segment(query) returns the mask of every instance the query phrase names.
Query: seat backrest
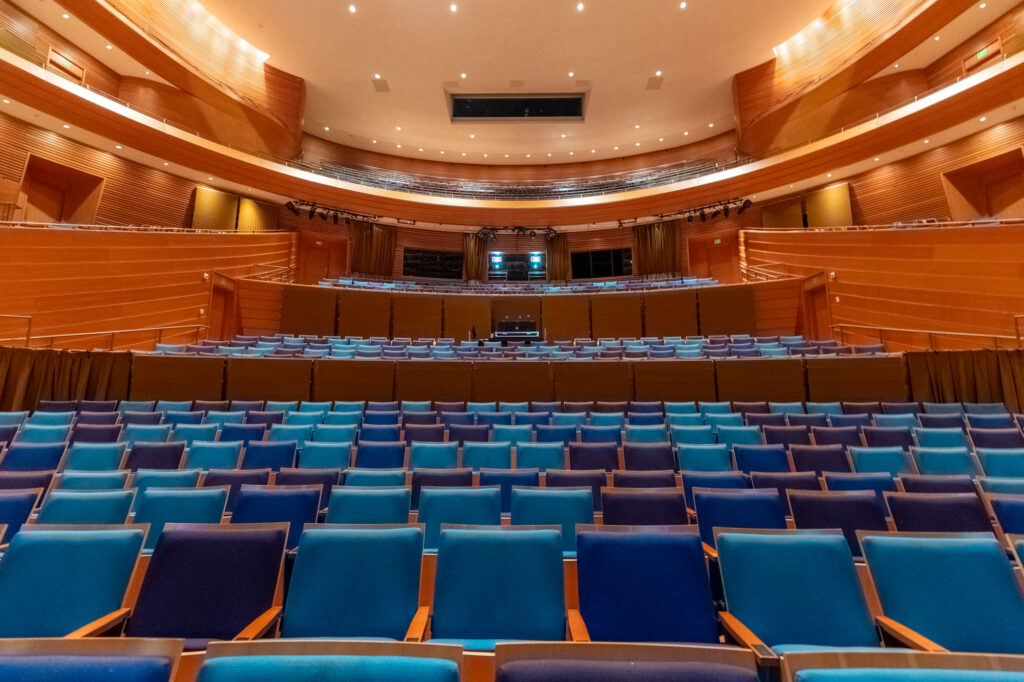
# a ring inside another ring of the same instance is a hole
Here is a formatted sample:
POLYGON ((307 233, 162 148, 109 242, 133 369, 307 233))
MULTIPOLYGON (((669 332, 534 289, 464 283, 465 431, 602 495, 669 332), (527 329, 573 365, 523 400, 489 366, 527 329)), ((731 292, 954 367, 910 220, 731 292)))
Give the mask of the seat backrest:
POLYGON ((25 528, 13 538, 0 565, 0 611, 5 615, 0 621, 0 637, 62 637, 121 606, 144 539, 142 528, 62 530, 25 528))
POLYGON ((422 528, 401 528, 368 529, 313 528, 303 533, 296 556, 282 622, 282 636, 287 638, 378 637, 402 640, 418 606, 423 538, 422 528))
POLYGON ((805 472, 810 471, 819 474, 827 471, 836 472, 849 472, 851 468, 846 452, 846 448, 840 444, 831 444, 825 445, 819 444, 817 445, 791 445, 790 452, 794 470, 798 472, 805 472))
POLYGON ((406 469, 367 469, 351 468, 345 472, 344 483, 345 487, 393 487, 406 485, 406 469))
POLYGON ((691 532, 614 532, 584 531, 579 534, 577 559, 580 609, 592 641, 642 642, 718 643, 716 619, 700 537, 691 532))
POLYGON ((409 457, 409 468, 454 469, 458 464, 458 443, 428 442, 412 442, 409 457))
POLYGON ((896 446, 894 447, 850 447, 848 451, 854 472, 861 473, 884 473, 894 476, 911 472, 912 468, 906 451, 902 447, 896 446))
POLYGON ((44 499, 38 513, 36 521, 41 524, 82 524, 86 525, 109 524, 122 524, 126 522, 134 497, 134 490, 93 490, 81 491, 57 490, 49 493, 44 499))
POLYGON ((983 532, 992 533, 993 529, 987 510, 976 493, 886 493, 886 499, 897 530, 915 532, 983 532))
POLYGON ((887 531, 886 512, 883 499, 873 490, 831 491, 795 491, 789 491, 789 501, 795 525, 798 529, 841 529, 850 547, 851 553, 858 557, 861 553, 856 531, 887 531))
POLYGON ((178 469, 183 458, 185 447, 185 442, 137 442, 131 445, 123 463, 123 467, 132 471, 142 468, 149 469, 178 469))
POLYGON ((763 529, 786 529, 786 515, 778 491, 772 490, 711 490, 696 488, 693 493, 694 503, 701 540, 709 546, 715 547, 714 528, 763 529))
POLYGON ((401 441, 383 441, 377 442, 360 440, 356 448, 355 461, 355 467, 376 468, 403 468, 405 459, 405 444, 401 441))
POLYGON ((570 552, 576 552, 576 524, 593 524, 594 518, 593 491, 589 488, 544 488, 512 487, 511 492, 511 525, 561 525, 563 550, 570 552))
POLYGON ((128 637, 176 637, 196 639, 233 639, 249 623, 272 606, 281 568, 287 532, 283 525, 248 527, 244 525, 170 525, 166 526, 155 547, 131 617, 126 627, 128 637))
POLYGON ((821 490, 821 485, 817 473, 813 471, 800 471, 791 473, 770 473, 754 472, 750 475, 753 488, 777 488, 784 508, 789 514, 788 498, 787 491, 792 490, 821 490))
POLYGON ((332 491, 326 517, 326 523, 351 524, 403 524, 408 523, 411 504, 411 490, 406 487, 380 487, 340 486, 332 491))
POLYGON ((295 462, 297 443, 293 441, 267 441, 261 442, 255 441, 249 443, 245 448, 240 464, 240 469, 261 469, 268 468, 275 471, 281 468, 291 468, 295 462))
POLYGON ((496 530, 448 529, 440 533, 431 636, 440 639, 512 639, 546 641, 563 640, 565 636, 565 609, 561 538, 557 530, 496 530))
POLYGON ((203 469, 234 469, 238 465, 242 447, 242 443, 238 441, 230 442, 193 441, 186 452, 184 466, 190 468, 195 467, 203 469))
POLYGON ((317 522, 321 491, 320 486, 313 485, 299 486, 264 486, 243 484, 240 488, 231 518, 231 523, 276 523, 283 522, 290 524, 287 545, 288 550, 297 546, 304 524, 317 522))
POLYGON ((682 489, 652 488, 648 489, 606 488, 601 491, 604 525, 686 525, 688 521, 685 498, 682 489))
POLYGON ((885 615, 896 620, 949 650, 1009 654, 1024 654, 1024 600, 1012 567, 998 541, 993 537, 907 537, 896 534, 869 536, 863 539, 864 553, 885 615))
POLYGON ((166 523, 220 523, 227 506, 228 491, 227 487, 217 488, 185 489, 177 488, 171 489, 151 487, 138 492, 135 508, 135 523, 148 523, 150 527, 146 539, 145 547, 150 550, 155 546, 166 523))
POLYGON ((725 532, 718 535, 719 562, 728 610, 768 646, 791 644, 854 647, 877 647, 878 641, 873 622, 857 577, 848 544, 842 535, 774 534, 746 534, 739 532, 725 532))
POLYGON ((978 468, 976 461, 967 447, 961 446, 954 447, 919 447, 911 449, 911 454, 918 472, 924 475, 974 475, 978 468))
POLYGON ((442 524, 482 525, 495 526, 500 525, 501 517, 501 493, 498 486, 483 488, 459 487, 452 488, 434 487, 426 487, 421 490, 418 508, 418 521, 425 526, 425 546, 428 550, 437 548, 442 524))
POLYGON ((44 490, 40 488, 32 489, 0 489, 0 524, 6 525, 6 529, 0 539, 0 543, 5 544, 19 531, 21 527, 28 519, 44 490))

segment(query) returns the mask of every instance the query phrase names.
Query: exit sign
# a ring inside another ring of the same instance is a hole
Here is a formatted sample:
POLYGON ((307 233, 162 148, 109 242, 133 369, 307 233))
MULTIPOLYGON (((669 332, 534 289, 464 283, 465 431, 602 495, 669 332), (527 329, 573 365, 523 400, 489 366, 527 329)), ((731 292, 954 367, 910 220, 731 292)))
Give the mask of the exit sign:
POLYGON ((718 245, 722 243, 722 239, 719 238, 714 240, 714 245, 718 245))
POLYGON ((988 55, 988 51, 987 48, 985 48, 978 52, 976 56, 979 60, 983 59, 988 55))

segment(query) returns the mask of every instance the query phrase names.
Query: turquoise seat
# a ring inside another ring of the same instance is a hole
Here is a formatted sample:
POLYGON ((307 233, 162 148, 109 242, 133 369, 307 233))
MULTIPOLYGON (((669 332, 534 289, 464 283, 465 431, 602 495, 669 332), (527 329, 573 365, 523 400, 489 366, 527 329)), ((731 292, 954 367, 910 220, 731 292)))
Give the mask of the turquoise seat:
POLYGON ((29 411, 7 411, 5 412, 0 412, 0 426, 13 426, 23 424, 29 415, 29 411))
POLYGON ((735 445, 763 445, 764 441, 760 426, 719 426, 717 430, 717 438, 719 443, 724 445, 731 450, 735 445))
POLYGON ((675 446, 690 445, 711 445, 717 442, 714 432, 710 426, 673 426, 670 431, 672 442, 675 446))
POLYGON ((466 412, 472 413, 485 412, 497 412, 497 402, 467 402, 466 407, 466 412))
POLYGON ((121 607, 143 540, 143 530, 136 528, 101 530, 53 530, 24 528, 13 538, 0 565, 0 620, 0 637, 61 637, 121 607))
MULTIPOLYGON (((282 638, 381 638, 403 640, 418 608, 423 538, 423 530, 415 527, 401 528, 361 529, 310 528, 304 531, 299 543, 282 621, 282 638)), ((337 492, 352 493, 338 488, 337 492)))
POLYGON ((562 544, 563 552, 569 555, 576 555, 576 524, 594 524, 593 490, 589 488, 542 488, 512 487, 511 492, 511 525, 518 526, 559 525, 562 529, 562 544))
POLYGON ((54 490, 122 490, 126 487, 130 472, 126 471, 67 471, 54 477, 54 490))
POLYGON ((728 413, 709 413, 704 415, 707 423, 716 433, 722 427, 740 427, 744 426, 743 414, 730 412, 728 413))
POLYGON ((625 415, 620 412, 607 412, 609 413, 593 412, 590 417, 590 426, 608 426, 617 427, 620 429, 625 429, 626 420, 625 415))
POLYGON ((429 442, 413 442, 410 447, 409 462, 409 468, 446 469, 452 469, 458 466, 458 442, 443 443, 429 442))
POLYGON ((805 407, 808 414, 824 414, 828 416, 845 414, 840 402, 806 402, 805 407))
POLYGON ((562 541, 558 530, 494 530, 448 529, 440 533, 430 642, 460 644, 471 650, 492 650, 495 643, 505 641, 560 641, 565 639, 566 615, 564 596, 562 541))
POLYGON ((31 443, 62 443, 67 441, 71 430, 71 425, 56 425, 56 426, 32 424, 24 424, 20 428, 14 438, 14 442, 31 443))
POLYGON ((203 424, 184 424, 176 426, 173 431, 171 436, 172 440, 177 441, 185 442, 187 448, 197 441, 216 441, 219 428, 218 423, 205 423, 203 424))
POLYGON ((855 446, 848 449, 854 473, 886 473, 893 477, 905 473, 913 473, 907 453, 903 448, 898 446, 884 447, 863 447, 855 446))
POLYGON ((139 493, 149 488, 179 488, 184 489, 197 488, 202 472, 199 468, 177 470, 151 469, 140 469, 135 472, 132 479, 132 485, 137 491, 135 503, 137 507, 139 493))
MULTIPOLYGON (((565 465, 565 449, 562 442, 546 442, 544 443, 521 443, 516 446, 516 468, 535 468, 542 472, 551 469, 563 469, 565 465)), ((465 459, 465 446, 463 462, 465 466, 471 466, 465 459)), ((494 468, 508 468, 499 466, 494 468)))
POLYGON ((966 434, 963 429, 956 427, 950 428, 917 428, 913 429, 914 438, 919 447, 940 448, 967 447, 969 445, 966 434))
POLYGON ((401 412, 406 413, 416 413, 431 412, 431 401, 416 401, 402 400, 400 406, 401 412))
POLYGON ((35 412, 25 420, 25 425, 50 426, 70 426, 74 421, 76 412, 72 411, 66 412, 35 412))
POLYGON ((769 412, 777 414, 804 414, 805 412, 804 406, 802 402, 769 402, 769 412))
POLYGON ((326 413, 332 409, 332 405, 331 401, 302 401, 299 407, 299 412, 308 413, 326 413))
POLYGON ((206 425, 213 425, 218 426, 229 423, 240 424, 244 423, 246 413, 244 411, 236 410, 234 411, 208 411, 204 423, 206 425))
POLYGON ((998 477, 1017 478, 1024 477, 1024 448, 1008 448, 1004 449, 984 448, 977 448, 976 454, 986 477, 998 477))
POLYGON ((321 440, 312 438, 314 427, 313 425, 296 425, 272 424, 265 439, 269 442, 287 442, 292 441, 298 444, 310 440, 321 440))
POLYGON ((717 538, 719 561, 728 611, 779 654, 815 647, 871 648, 879 645, 878 637, 856 574, 849 546, 843 534, 745 534, 741 532, 723 532, 717 538))
POLYGON ((351 456, 352 446, 351 442, 329 442, 307 441, 298 452, 297 459, 297 467, 304 469, 347 469, 351 462, 351 456))
POLYGON ((37 524, 81 524, 96 525, 125 523, 133 502, 134 490, 100 491, 66 491, 58 490, 48 494, 44 499, 37 516, 37 524))
POLYGON ((402 469, 350 469, 346 472, 344 482, 345 486, 360 487, 395 487, 405 485, 406 471, 402 469))
POLYGON ((348 485, 335 487, 332 492, 326 516, 326 523, 351 524, 408 524, 411 504, 411 490, 406 487, 365 487, 348 485))
POLYGON ((670 428, 678 426, 700 427, 706 425, 703 416, 697 413, 691 414, 666 414, 665 425, 670 428))
POLYGON ((314 426, 320 424, 323 419, 324 413, 313 411, 299 411, 286 413, 283 423, 286 425, 297 426, 314 426))
POLYGON ((358 427, 355 425, 345 425, 321 424, 313 427, 312 434, 312 438, 306 437, 301 442, 311 440, 315 442, 338 443, 351 443, 356 440, 358 433, 358 427))
POLYGON ((732 411, 731 403, 727 401, 716 402, 699 401, 698 406, 699 411, 702 415, 731 413, 732 411))
POLYGON ((222 657, 205 660, 199 673, 198 682, 305 682, 459 682, 459 666, 455 661, 441 659, 397 656, 321 655, 246 655, 234 657, 222 657))
POLYGON ((973 475, 977 473, 976 461, 970 452, 966 447, 959 446, 957 447, 920 447, 911 449, 911 455, 920 474, 929 475, 973 475))
POLYGON ((719 472, 733 470, 733 461, 729 446, 724 444, 717 444, 713 445, 679 445, 677 459, 679 471, 687 471, 719 472))
POLYGON ((242 448, 242 441, 211 442, 207 441, 193 441, 185 454, 183 466, 189 469, 196 468, 205 470, 214 469, 234 469, 238 467, 242 448))
POLYGON ((228 487, 191 488, 163 488, 151 487, 139 491, 135 509, 135 522, 140 523, 148 523, 150 527, 145 544, 146 549, 154 548, 166 523, 220 523, 226 508, 228 495, 228 487))
POLYGON ((110 471, 118 469, 123 459, 126 448, 126 443, 93 443, 80 442, 71 444, 65 456, 64 467, 65 471, 110 471))
POLYGON ((173 427, 171 424, 153 425, 130 424, 124 427, 121 436, 121 441, 130 446, 137 442, 168 442, 173 427))
POLYGON ((1013 569, 997 539, 991 536, 961 537, 918 537, 894 535, 863 537, 864 552, 882 607, 883 613, 951 651, 976 652, 994 654, 1024 654, 1024 598, 1017 583, 1013 569))
POLYGON ((581 427, 587 423, 587 412, 554 412, 551 416, 551 426, 572 426, 581 427))
POLYGON ((665 426, 627 426, 625 430, 625 442, 630 443, 660 443, 669 441, 669 436, 665 426))
POLYGON ((418 522, 425 525, 425 548, 429 550, 437 549, 442 524, 498 526, 501 522, 501 495, 499 486, 474 488, 452 487, 425 487, 421 489, 418 510, 418 522))
POLYGON ((337 412, 330 412, 324 415, 323 424, 334 426, 353 426, 357 427, 362 423, 363 412, 361 411, 337 412))
POLYGON ((298 401, 278 401, 268 400, 265 405, 264 410, 270 412, 281 412, 298 411, 298 401))
POLYGON ((1005 494, 1024 495, 1024 477, 1016 478, 1005 478, 979 477, 977 480, 983 491, 988 493, 1005 494))
POLYGON ((495 442, 504 442, 514 446, 520 443, 528 443, 533 441, 533 427, 529 424, 521 424, 517 425, 494 425, 492 428, 492 440, 495 442))

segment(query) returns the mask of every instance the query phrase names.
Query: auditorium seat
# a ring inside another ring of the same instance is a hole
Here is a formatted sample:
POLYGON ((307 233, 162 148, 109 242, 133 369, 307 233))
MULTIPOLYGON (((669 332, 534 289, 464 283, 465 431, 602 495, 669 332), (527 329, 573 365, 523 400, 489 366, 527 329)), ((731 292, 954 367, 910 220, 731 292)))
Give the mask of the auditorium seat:
POLYGON ((614 442, 608 442, 604 440, 595 442, 569 443, 568 469, 581 469, 586 470, 603 469, 608 472, 619 468, 618 445, 614 442))
POLYGON ((780 444, 787 448, 793 445, 811 445, 810 430, 805 426, 798 425, 794 426, 763 426, 764 440, 766 444, 780 444))
POLYGON ((501 492, 497 486, 472 488, 467 486, 451 488, 441 487, 429 487, 421 490, 418 508, 418 523, 423 524, 425 528, 425 549, 430 550, 437 549, 441 533, 441 524, 499 526, 501 519, 501 492))
POLYGON ((1008 412, 1005 404, 1000 402, 975 403, 969 402, 963 402, 963 411, 968 415, 998 415, 1007 414, 1008 412))
POLYGON ((747 474, 753 471, 764 472, 787 472, 792 470, 785 445, 778 443, 764 445, 738 445, 733 448, 733 459, 737 470, 747 474))
POLYGON ((111 443, 117 443, 121 434, 122 428, 120 424, 105 425, 99 424, 79 423, 74 426, 70 435, 70 442, 111 443))
POLYGON ((865 412, 859 413, 848 413, 840 415, 829 415, 829 422, 832 427, 841 428, 855 428, 859 430, 872 424, 873 415, 865 412))
POLYGON ((854 556, 862 556, 857 531, 884 531, 888 529, 884 499, 874 490, 850 490, 836 491, 832 489, 828 491, 790 491, 788 495, 792 515, 796 529, 841 529, 854 556))
POLYGON ((549 442, 560 442, 567 448, 569 443, 577 441, 577 426, 569 425, 560 426, 555 424, 553 419, 553 425, 549 426, 540 426, 536 427, 535 434, 536 442, 540 443, 549 442))
POLYGON ((724 444, 714 445, 681 445, 678 449, 678 469, 684 471, 729 471, 733 469, 732 454, 728 445, 724 444))
POLYGON ((514 487, 524 487, 537 488, 539 484, 539 470, 521 468, 517 469, 481 469, 479 473, 479 487, 497 486, 501 494, 501 510, 504 515, 511 512, 511 492, 514 487))
POLYGON ((1015 429, 1019 428, 1017 423, 1011 415, 1007 414, 968 414, 966 417, 967 424, 970 428, 983 429, 1015 429))
POLYGON ((649 488, 643 489, 617 488, 603 488, 601 491, 603 519, 604 525, 686 525, 688 520, 683 490, 676 488, 649 488))
POLYGON ((981 499, 974 493, 921 493, 895 492, 886 494, 886 500, 897 530, 915 532, 950 533, 979 532, 993 532, 988 513, 981 499))
POLYGON ((200 523, 215 524, 220 523, 227 506, 228 487, 194 489, 148 489, 139 491, 136 498, 134 522, 149 524, 149 531, 146 538, 145 549, 152 549, 156 544, 166 523, 200 523))
POLYGON ((561 526, 561 535, 563 551, 567 556, 575 556, 577 544, 576 539, 576 524, 590 525, 594 523, 594 511, 593 494, 590 488, 537 488, 513 487, 511 491, 510 504, 510 521, 512 526, 555 525, 561 526))
MULTIPOLYGON (((121 608, 143 541, 144 530, 140 527, 127 527, 120 529, 32 529, 26 526, 13 538, 4 555, 0 581, 0 636, 4 638, 23 637, 64 637, 121 608)), ((68 677, 77 679, 80 669, 68 677)))
POLYGON ((137 442, 129 447, 120 467, 133 471, 140 469, 179 469, 183 458, 185 447, 185 442, 137 442))
POLYGON ((746 425, 764 427, 768 426, 777 427, 785 427, 787 424, 787 415, 780 413, 768 413, 764 414, 754 413, 750 413, 744 416, 746 425))
POLYGON ((979 466, 975 458, 966 447, 917 447, 910 450, 917 472, 924 475, 976 475, 980 473, 979 466))
POLYGON ((896 481, 888 472, 872 473, 850 473, 826 472, 823 476, 823 480, 826 490, 833 491, 847 491, 870 490, 874 492, 884 506, 884 493, 890 491, 897 491, 896 481))
POLYGON ((847 426, 839 427, 833 426, 831 427, 812 427, 811 432, 815 445, 821 446, 834 445, 840 446, 844 448, 862 446, 864 445, 859 426, 847 426))
POLYGON ((1017 428, 992 429, 984 428, 968 428, 968 437, 975 448, 1024 448, 1024 434, 1017 428))
POLYGON ((996 477, 1024 477, 1024 448, 1011 448, 1007 449, 995 448, 978 448, 975 453, 985 476, 996 477))
POLYGON ((39 412, 56 412, 60 413, 73 412, 77 409, 77 401, 73 400, 39 400, 34 411, 39 412))
POLYGON ((495 644, 504 641, 560 641, 565 639, 566 625, 561 541, 559 532, 554 530, 488 530, 448 529, 440 533, 431 628, 431 643, 461 644, 467 650, 492 651, 495 644))
POLYGON ((411 504, 411 490, 406 487, 368 487, 347 485, 339 487, 332 491, 326 515, 326 523, 341 524, 403 524, 408 523, 411 504))
POLYGON ((617 488, 673 488, 679 486, 673 469, 653 470, 638 471, 620 470, 612 472, 612 485, 617 488))
POLYGON ((908 537, 900 535, 870 535, 863 538, 865 556, 885 615, 947 650, 997 654, 1024 654, 1024 601, 1012 563, 1006 560, 1005 551, 994 537, 908 537))
POLYGON ((405 468, 391 469, 370 469, 350 468, 344 474, 343 485, 347 487, 398 487, 406 485, 406 472, 405 468))
POLYGON ((873 415, 873 422, 876 427, 903 427, 909 429, 913 429, 919 427, 920 423, 915 413, 904 413, 890 414, 886 413, 873 415))
POLYGON ((761 428, 757 426, 720 426, 717 430, 717 439, 719 443, 727 446, 730 450, 737 445, 761 445, 765 443, 761 428))
POLYGON ((662 470, 676 468, 676 463, 670 443, 626 443, 623 447, 623 467, 628 470, 662 470))
POLYGON ((821 484, 816 471, 799 471, 795 472, 770 473, 766 472, 753 472, 750 476, 752 488, 775 488, 778 492, 787 515, 789 514, 788 495, 788 490, 821 490, 821 484))
POLYGON ((105 412, 79 412, 76 419, 76 425, 114 425, 120 420, 120 413, 116 411, 109 411, 105 412))
MULTIPOLYGON (((558 442, 552 442, 542 443, 535 442, 531 443, 520 443, 516 445, 516 467, 535 468, 543 472, 553 469, 562 469, 567 466, 564 443, 558 442)), ((465 459, 465 446, 463 450, 464 466, 470 466, 465 459)), ((2 468, 2 462, 0 462, 0 468, 2 468)))
POLYGON ((11 443, 39 444, 52 443, 64 443, 68 440, 71 429, 70 425, 64 426, 44 426, 25 423, 18 431, 11 443))
POLYGON ((707 445, 716 444, 717 441, 714 432, 710 426, 674 426, 670 428, 671 442, 678 447, 682 445, 707 445))
POLYGON ((976 493, 976 487, 971 475, 935 475, 913 474, 901 474, 898 480, 900 489, 905 492, 914 493, 976 493))
POLYGON ((840 444, 794 445, 789 449, 794 472, 813 472, 819 476, 824 472, 850 472, 851 468, 846 449, 840 444))
POLYGON ((910 679, 920 682, 997 682, 1001 680, 1017 680, 1022 676, 1021 661, 1011 656, 998 657, 990 655, 956 656, 946 653, 924 652, 895 649, 889 651, 865 652, 835 651, 788 655, 786 666, 790 673, 792 682, 839 682, 843 680, 853 680, 879 682, 899 682, 910 679))
POLYGON ((877 426, 873 427, 863 427, 862 432, 865 445, 871 447, 881 447, 896 446, 908 449, 914 445, 915 441, 910 427, 902 426, 877 426))
POLYGON ((699 488, 693 491, 693 498, 700 538, 705 545, 713 550, 716 546, 715 528, 736 529, 786 529, 786 515, 779 493, 774 490, 712 490, 699 488))
POLYGON ((127 521, 134 497, 134 490, 94 491, 68 491, 58 490, 51 492, 44 497, 35 520, 38 524, 67 525, 108 525, 123 524, 127 521))
POLYGON ((125 490, 131 472, 123 471, 66 471, 55 475, 53 482, 53 490, 125 490))
POLYGON ((602 498, 601 491, 607 484, 607 476, 605 470, 567 470, 549 469, 545 475, 545 485, 549 488, 590 488, 595 511, 602 511, 602 498))
POLYGON ((241 485, 231 516, 231 524, 287 523, 289 527, 285 548, 292 550, 298 544, 304 525, 316 523, 320 507, 321 487, 316 485, 298 486, 281 486, 241 485))
MULTIPOLYGON (((590 415, 589 425, 593 427, 613 427, 621 430, 625 428, 626 422, 626 416, 621 412, 595 412, 590 415)), ((659 415, 652 413, 642 413, 642 415, 649 417, 656 417, 659 415)), ((634 425, 645 425, 638 422, 629 422, 634 425)), ((579 425, 583 427, 582 421, 579 425)))
POLYGON ((821 402, 809 401, 805 403, 805 407, 807 414, 823 414, 829 417, 844 414, 841 402, 835 401, 821 402))
POLYGON ((922 428, 927 428, 938 429, 963 428, 965 424, 964 415, 959 413, 943 414, 918 414, 918 419, 922 428))
POLYGON ((219 429, 217 423, 212 424, 188 425, 180 425, 173 430, 170 437, 172 441, 176 441, 184 442, 188 448, 196 441, 213 441, 217 439, 219 429))
MULTIPOLYGON (((36 505, 45 491, 41 488, 24 488, 22 489, 0 489, 0 522, 5 528, 0 540, 0 545, 6 545, 28 520, 36 505)), ((594 523, 592 518, 587 523, 594 523)))

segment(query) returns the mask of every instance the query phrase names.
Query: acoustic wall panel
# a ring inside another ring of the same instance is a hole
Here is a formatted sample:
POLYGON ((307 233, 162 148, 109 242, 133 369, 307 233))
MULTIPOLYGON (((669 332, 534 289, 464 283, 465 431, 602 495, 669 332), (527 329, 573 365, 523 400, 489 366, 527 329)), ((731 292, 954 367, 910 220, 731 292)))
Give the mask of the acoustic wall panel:
POLYGON ((638 338, 644 335, 642 320, 643 314, 643 295, 618 293, 590 296, 592 338, 611 337, 617 338, 626 337, 638 338))
POLYGON ((443 300, 441 295, 393 293, 391 301, 392 305, 392 337, 408 337, 414 339, 422 337, 436 338, 443 336, 442 332, 443 300))
POLYGON ((499 321, 516 321, 531 320, 537 322, 537 329, 542 329, 541 318, 541 296, 494 296, 492 300, 492 329, 496 329, 499 321))
POLYGON ((301 285, 283 286, 281 306, 281 332, 299 335, 306 334, 316 334, 322 336, 334 335, 336 328, 337 304, 338 290, 329 288, 301 285))
POLYGON ((489 361, 474 363, 473 384, 473 401, 551 401, 554 395, 552 363, 544 362, 489 361))
POLYGON ((699 289, 697 294, 700 324, 700 333, 704 335, 721 334, 752 334, 756 328, 756 320, 752 285, 729 285, 699 289))
POLYGON ((131 400, 192 400, 196 399, 213 400, 222 399, 223 395, 225 367, 225 359, 218 357, 176 357, 140 355, 136 354, 132 358, 130 396, 131 400))
POLYGON ((878 400, 907 401, 910 393, 908 373, 904 357, 900 355, 855 358, 831 357, 806 359, 808 390, 808 399, 812 401, 863 400, 878 400))
POLYGON ((645 293, 643 306, 645 334, 649 336, 687 336, 699 334, 697 306, 697 289, 679 289, 645 293))
POLYGON ((631 400, 634 394, 633 387, 633 365, 638 363, 619 361, 588 361, 580 362, 567 361, 552 363, 555 400, 599 400, 614 401, 631 400))
POLYGON ((718 400, 739 400, 753 401, 764 400, 782 402, 806 400, 806 376, 803 360, 799 358, 743 359, 716 360, 718 400))
POLYGON ((236 227, 239 197, 236 195, 203 187, 196 187, 192 225, 193 229, 202 229, 226 231, 234 231, 236 227))
POLYGON ((453 338, 457 340, 468 340, 478 338, 488 338, 491 334, 491 298, 486 296, 452 295, 445 295, 443 299, 444 317, 443 336, 453 338))
POLYGON ((312 400, 316 401, 339 400, 343 401, 362 400, 387 401, 394 399, 395 362, 383 360, 364 361, 352 360, 335 360, 316 361, 313 371, 312 400))
POLYGON ((540 328, 544 338, 550 341, 559 340, 570 340, 576 338, 591 338, 591 331, 590 302, 589 297, 580 295, 548 295, 540 297, 542 301, 542 316, 543 324, 540 328))
POLYGON ((472 393, 473 362, 457 361, 400 361, 396 363, 395 400, 431 400, 452 401, 467 400, 472 393))
POLYGON ((347 290, 341 289, 338 293, 338 334, 342 336, 352 335, 365 337, 376 336, 391 336, 391 296, 390 292, 347 290))
POLYGON ((640 400, 695 401, 713 401, 717 399, 714 362, 705 360, 658 360, 660 361, 632 362, 635 387, 635 399, 640 400))
POLYGON ((231 400, 309 400, 311 394, 312 372, 313 361, 299 358, 277 358, 273 359, 232 357, 228 359, 225 380, 225 398, 231 400))

